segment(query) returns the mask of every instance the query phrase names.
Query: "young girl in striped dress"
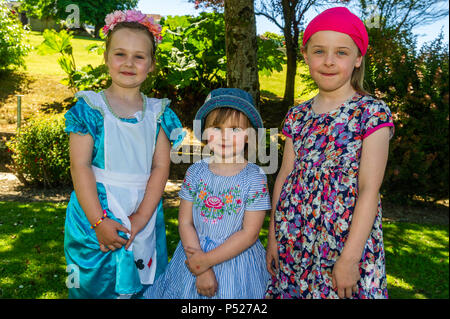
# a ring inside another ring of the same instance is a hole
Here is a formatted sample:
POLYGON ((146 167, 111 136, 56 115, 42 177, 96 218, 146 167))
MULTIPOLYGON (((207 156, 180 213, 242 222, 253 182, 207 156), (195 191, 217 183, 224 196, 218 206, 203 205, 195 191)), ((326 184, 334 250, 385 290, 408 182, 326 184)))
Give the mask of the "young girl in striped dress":
POLYGON ((179 212, 179 231, 181 239, 165 272, 144 294, 147 298, 182 299, 211 298, 232 298, 259 299, 263 298, 269 274, 265 266, 265 250, 258 238, 266 211, 271 208, 266 176, 260 167, 246 160, 244 154, 248 139, 247 132, 250 127, 259 128, 263 126, 261 118, 254 106, 251 95, 239 89, 216 89, 211 92, 205 103, 199 110, 195 119, 200 120, 203 133, 213 154, 210 158, 199 161, 189 167, 179 194, 181 201, 179 212))

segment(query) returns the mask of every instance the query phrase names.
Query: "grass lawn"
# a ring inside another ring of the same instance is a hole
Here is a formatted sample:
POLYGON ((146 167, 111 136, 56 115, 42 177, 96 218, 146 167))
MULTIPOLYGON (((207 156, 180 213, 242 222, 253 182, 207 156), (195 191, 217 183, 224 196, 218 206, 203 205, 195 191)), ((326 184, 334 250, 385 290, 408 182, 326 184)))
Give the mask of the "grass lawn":
MULTIPOLYGON (((0 298, 67 298, 65 262, 63 251, 65 204, 0 202, 0 298)), ((391 298, 411 299, 426 298, 449 298, 449 226, 400 223, 384 223, 384 230, 389 294, 391 298)), ((179 239, 177 228, 177 208, 169 208, 165 210, 168 251, 171 257, 179 239)), ((268 221, 267 218, 260 236, 262 241, 266 245, 268 221)))
MULTIPOLYGON (((30 44, 33 48, 31 52, 25 57, 26 70, 29 74, 36 75, 51 75, 60 76, 62 80, 66 75, 60 67, 57 61, 59 54, 43 55, 38 54, 36 48, 42 43, 44 39, 41 32, 31 31, 28 39, 30 44)), ((85 37, 76 36, 71 40, 75 62, 78 69, 85 65, 90 64, 95 67, 102 63, 103 63, 103 55, 99 55, 95 53, 91 53, 86 50, 87 46, 93 43, 101 44, 103 41, 101 40, 85 37)))

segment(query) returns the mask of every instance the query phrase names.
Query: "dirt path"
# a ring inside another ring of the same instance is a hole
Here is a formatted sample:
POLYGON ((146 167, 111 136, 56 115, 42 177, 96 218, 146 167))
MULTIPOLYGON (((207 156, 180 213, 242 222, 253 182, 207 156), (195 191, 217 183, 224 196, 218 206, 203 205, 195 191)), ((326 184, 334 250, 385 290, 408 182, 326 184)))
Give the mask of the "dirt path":
MULTIPOLYGON (((0 172, 0 201, 28 202, 33 201, 58 202, 68 202, 72 188, 68 187, 59 189, 54 189, 30 188, 24 187, 14 175, 10 173, 0 172)), ((415 207, 396 205, 388 203, 383 203, 383 221, 393 221, 418 223, 449 225, 449 211, 448 202, 446 204, 431 206, 415 207)), ((179 207, 179 202, 178 193, 182 180, 169 180, 166 186, 164 196, 164 207, 179 207)))

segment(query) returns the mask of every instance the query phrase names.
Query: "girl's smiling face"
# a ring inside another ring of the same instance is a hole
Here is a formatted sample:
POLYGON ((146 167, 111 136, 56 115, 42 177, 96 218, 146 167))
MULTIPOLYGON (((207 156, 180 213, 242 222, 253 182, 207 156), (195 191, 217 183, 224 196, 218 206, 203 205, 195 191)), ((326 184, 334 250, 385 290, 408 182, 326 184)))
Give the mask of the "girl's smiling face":
POLYGON ((150 38, 142 31, 123 28, 115 32, 111 40, 109 50, 105 54, 105 61, 112 79, 112 82, 120 87, 129 88, 139 87, 146 78, 149 72, 153 71, 154 65, 151 59, 151 54, 152 46, 150 38))
MULTIPOLYGON (((244 152, 247 141, 249 125, 246 116, 239 112, 235 112, 230 114, 222 123, 215 123, 215 121, 207 118, 204 133, 208 142, 208 146, 211 150, 216 158, 224 160, 227 162, 237 162, 241 159, 244 160, 244 152)), ((214 118, 213 110, 208 117, 212 114, 214 118)))
POLYGON ((302 50, 306 63, 308 64, 311 76, 318 86, 320 90, 324 91, 331 92, 341 89, 347 90, 351 86, 350 81, 354 68, 360 67, 362 58, 356 45, 349 35, 343 33, 332 31, 319 31, 312 35, 308 41, 305 49, 302 50))

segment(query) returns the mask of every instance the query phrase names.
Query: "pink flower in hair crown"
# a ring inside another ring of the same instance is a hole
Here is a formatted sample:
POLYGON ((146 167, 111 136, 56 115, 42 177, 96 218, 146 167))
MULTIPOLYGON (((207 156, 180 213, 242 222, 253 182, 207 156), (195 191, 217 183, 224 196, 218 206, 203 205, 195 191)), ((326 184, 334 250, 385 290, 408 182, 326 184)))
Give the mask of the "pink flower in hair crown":
POLYGON ((147 27, 150 32, 154 35, 155 39, 159 41, 162 40, 161 32, 162 28, 159 24, 155 23, 153 19, 148 17, 140 11, 136 10, 128 10, 126 11, 115 11, 111 13, 106 16, 105 21, 106 25, 103 27, 103 31, 104 35, 107 35, 109 31, 114 29, 115 25, 121 22, 137 22, 147 27))

